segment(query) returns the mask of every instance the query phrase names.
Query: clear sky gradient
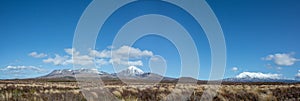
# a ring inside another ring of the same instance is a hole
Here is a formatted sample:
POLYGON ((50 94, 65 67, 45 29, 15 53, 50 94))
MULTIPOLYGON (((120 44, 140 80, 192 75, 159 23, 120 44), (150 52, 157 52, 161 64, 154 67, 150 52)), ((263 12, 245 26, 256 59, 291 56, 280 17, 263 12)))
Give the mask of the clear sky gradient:
MULTIPOLYGON (((224 78, 233 77, 243 72, 261 72, 267 74, 280 74, 282 78, 287 78, 292 79, 297 76, 300 69, 299 59, 300 57, 300 49, 299 45, 300 41, 300 9, 300 0, 207 0, 208 3, 216 15, 222 27, 226 41, 227 53, 227 64, 224 78)), ((69 55, 63 50, 72 47, 74 33, 77 24, 83 12, 91 1, 87 0, 28 0, 24 1, 20 0, 0 0, 0 44, 0 79, 15 78, 23 78, 34 77, 44 75, 56 69, 70 69, 73 65, 56 65, 42 61, 48 58, 53 58, 57 54, 61 56, 69 55), (37 52, 37 54, 29 54, 33 52, 37 52)), ((164 38, 157 36, 147 36, 138 40, 132 47, 153 52, 153 54, 163 56, 167 62, 168 66, 166 76, 174 77, 178 77, 180 73, 180 62, 179 55, 174 45, 169 41, 164 38)), ((210 52, 207 40, 203 34, 198 38, 201 44, 199 51, 201 62, 199 79, 208 79, 210 68, 210 52)), ((104 39, 98 38, 97 42, 96 49, 100 51, 106 49, 111 44, 104 39)), ((141 59, 144 65, 138 67, 145 71, 149 71, 148 63, 149 57, 141 59)), ((103 65, 99 69, 110 73, 114 72, 111 65, 103 65)), ((109 34, 102 38, 111 37, 109 34)))

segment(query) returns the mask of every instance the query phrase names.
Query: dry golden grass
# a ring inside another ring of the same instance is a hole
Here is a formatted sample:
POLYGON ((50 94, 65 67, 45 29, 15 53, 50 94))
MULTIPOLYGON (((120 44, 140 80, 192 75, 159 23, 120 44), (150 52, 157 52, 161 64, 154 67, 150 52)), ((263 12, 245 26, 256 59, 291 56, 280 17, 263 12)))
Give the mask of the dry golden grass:
MULTIPOLYGON (((86 100, 80 90, 76 82, 64 82, 62 81, 58 82, 36 81, 24 81, 0 81, 0 101, 84 101, 86 100)), ((252 84, 240 84, 238 85, 231 84, 227 85, 223 85, 216 91, 217 95, 212 100, 219 101, 238 101, 242 100, 247 101, 283 101, 281 100, 300 101, 300 84, 281 84, 269 85, 260 84, 256 85, 252 84)), ((189 97, 184 100, 195 101, 199 101, 202 96, 204 91, 207 89, 208 85, 201 84, 197 85, 182 85, 176 86, 181 89, 175 89, 175 83, 162 83, 155 85, 149 84, 145 84, 127 85, 114 83, 105 86, 114 96, 123 101, 149 101, 166 100, 166 96, 173 92, 174 99, 181 100, 180 96, 186 93, 189 88, 194 90, 190 97, 189 97)))

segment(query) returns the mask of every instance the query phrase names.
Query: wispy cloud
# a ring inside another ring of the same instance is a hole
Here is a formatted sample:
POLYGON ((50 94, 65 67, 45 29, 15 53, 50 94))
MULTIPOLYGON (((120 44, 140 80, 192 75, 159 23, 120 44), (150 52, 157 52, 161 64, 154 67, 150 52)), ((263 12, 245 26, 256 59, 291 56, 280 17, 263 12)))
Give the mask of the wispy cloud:
POLYGON ((24 78, 32 76, 30 75, 45 73, 48 71, 46 70, 45 70, 39 67, 33 66, 26 66, 22 65, 16 66, 9 65, 9 66, 4 67, 0 69, 0 74, 2 74, 2 76, 8 75, 10 76, 6 78, 24 78))
POLYGON ((42 71, 42 69, 38 67, 34 66, 7 66, 4 68, 0 69, 0 70, 4 71, 11 70, 29 70, 38 71, 36 72, 42 71))
POLYGON ((293 65, 298 61, 300 60, 294 57, 294 53, 278 53, 276 54, 272 54, 262 58, 263 60, 267 61, 271 61, 275 63, 276 65, 281 66, 291 66, 293 65))
POLYGON ((47 54, 43 53, 32 52, 28 54, 30 56, 36 58, 43 58, 47 56, 47 54))

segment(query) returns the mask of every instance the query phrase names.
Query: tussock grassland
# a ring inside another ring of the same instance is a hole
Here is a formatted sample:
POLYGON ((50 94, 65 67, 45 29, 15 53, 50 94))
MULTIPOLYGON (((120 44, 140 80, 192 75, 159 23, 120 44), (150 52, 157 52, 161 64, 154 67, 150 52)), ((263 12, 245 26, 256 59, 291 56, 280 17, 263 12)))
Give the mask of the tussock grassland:
MULTIPOLYGON (((57 82, 37 81, 25 81, 17 80, 15 81, 0 81, 0 101, 86 101, 78 86, 76 82, 65 82, 61 81, 57 82)), ((242 84, 234 85, 236 84, 229 84, 227 85, 223 85, 216 91, 217 95, 212 100, 219 101, 238 101, 242 100, 247 101, 283 101, 287 100, 292 101, 300 101, 300 84, 242 84)), ((199 101, 203 93, 207 89, 207 85, 202 84, 194 85, 182 85, 178 87, 182 89, 174 89, 176 84, 172 83, 163 83, 155 85, 145 84, 128 85, 115 83, 112 85, 106 85, 105 87, 116 97, 121 100, 126 101, 151 101, 166 100, 166 96, 172 92, 176 95, 174 97, 177 99, 186 92, 185 90, 190 88, 194 90, 190 96, 184 100, 193 101, 199 101)))

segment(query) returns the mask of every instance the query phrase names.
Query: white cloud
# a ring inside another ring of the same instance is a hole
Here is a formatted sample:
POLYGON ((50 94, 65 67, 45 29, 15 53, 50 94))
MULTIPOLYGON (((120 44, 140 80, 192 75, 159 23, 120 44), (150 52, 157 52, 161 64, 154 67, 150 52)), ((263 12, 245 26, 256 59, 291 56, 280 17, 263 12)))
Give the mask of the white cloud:
POLYGON ((54 58, 50 58, 46 59, 43 60, 44 63, 52 63, 55 65, 66 65, 75 64, 85 66, 95 65, 100 66, 110 64, 115 64, 129 66, 143 66, 143 61, 142 63, 141 58, 154 56, 152 55, 154 54, 150 51, 146 50, 142 50, 128 46, 122 46, 122 47, 115 49, 115 48, 112 50, 104 50, 100 51, 94 50, 89 50, 89 54, 85 55, 80 54, 79 52, 74 49, 70 48, 64 50, 68 54, 65 56, 61 56, 56 54, 54 58), (72 56, 73 54, 73 58, 72 60, 72 56))
POLYGON ((129 61, 118 59, 114 58, 116 59, 110 59, 109 63, 117 65, 131 66, 143 66, 143 62, 141 60, 133 61, 129 61))
POLYGON ((63 50, 69 55, 79 55, 79 52, 72 48, 67 48, 63 50))
POLYGON ((232 70, 233 71, 237 71, 239 69, 237 67, 233 67, 232 70))
POLYGON ((89 55, 94 57, 103 58, 110 58, 111 54, 111 51, 106 50, 100 51, 94 50, 90 50, 89 55))
POLYGON ((46 63, 53 63, 55 65, 66 65, 70 62, 68 62, 69 58, 68 56, 61 56, 57 54, 56 53, 54 58, 52 58, 44 59, 43 62, 46 63))
POLYGON ((76 51, 72 48, 66 48, 68 49, 64 49, 67 54, 72 55, 73 54, 73 50, 76 51))
POLYGON ((10 65, 5 67, 1 69, 0 70, 0 74, 2 74, 3 78, 25 78, 32 77, 32 75, 36 75, 38 74, 45 73, 48 71, 46 70, 45 70, 39 67, 33 66, 24 66, 22 65, 18 66, 14 66, 10 65))
POLYGON ((96 64, 102 66, 102 65, 106 65, 110 63, 106 60, 104 59, 95 59, 96 64))
POLYGON ((279 79, 281 76, 281 74, 272 74, 270 73, 266 74, 259 72, 243 72, 241 73, 235 77, 238 78, 249 78, 247 77, 251 78, 255 78, 266 79, 279 79))
POLYGON ((37 52, 32 52, 28 54, 30 56, 36 58, 42 58, 47 56, 47 54, 41 53, 38 54, 37 52))
POLYGON ((293 57, 293 54, 291 53, 279 53, 275 54, 272 54, 267 56, 261 59, 268 61, 273 61, 276 65, 283 66, 291 66, 295 64, 295 62, 299 61, 299 59, 295 59, 297 58, 293 57))
POLYGON ((117 49, 109 50, 98 51, 96 50, 90 50, 90 56, 94 56, 100 58, 113 58, 126 59, 131 58, 136 59, 144 57, 149 57, 153 56, 153 53, 151 51, 145 50, 140 50, 140 49, 128 46, 123 46, 117 49))
POLYGON ((94 63, 94 58, 88 55, 74 55, 73 57, 73 63, 72 60, 72 59, 69 59, 70 62, 71 60, 70 64, 71 63, 78 65, 81 65, 86 66, 95 64, 94 63))
POLYGON ((92 57, 88 55, 81 55, 75 50, 71 48, 64 49, 65 51, 68 55, 62 56, 61 56, 57 54, 56 53, 54 58, 52 57, 43 60, 44 63, 51 63, 55 65, 69 65, 73 64, 85 66, 92 65, 93 63, 93 57, 92 57), (73 58, 72 60, 72 56, 73 54, 73 58))
POLYGON ((114 64, 129 66, 143 66, 143 62, 139 59, 146 57, 151 57, 153 56, 153 52, 146 50, 140 50, 140 49, 128 46, 123 46, 121 47, 116 49, 115 47, 113 48, 109 48, 113 50, 106 50, 100 51, 94 50, 90 50, 90 54, 88 55, 98 58, 107 58, 109 59, 109 63, 114 64), (129 60, 131 61, 128 61, 129 60))
POLYGON ((153 53, 151 51, 145 50, 141 51, 140 49, 131 47, 129 46, 123 46, 118 49, 112 51, 113 57, 113 58, 117 57, 115 58, 138 58, 150 56, 153 56, 153 53))
POLYGON ((44 70, 39 67, 33 66, 21 66, 23 65, 19 66, 12 66, 10 65, 5 67, 1 69, 0 70, 1 71, 5 71, 7 73, 19 73, 27 71, 39 72, 43 72, 44 70))
POLYGON ((88 55, 80 55, 80 53, 74 49, 72 48, 66 48, 68 49, 64 49, 67 54, 71 56, 66 56, 68 57, 65 61, 65 65, 73 64, 78 65, 86 66, 93 65, 94 58, 88 55))
POLYGON ((22 70, 26 69, 38 71, 41 71, 42 69, 38 67, 32 66, 10 66, 10 65, 0 70, 22 70))

